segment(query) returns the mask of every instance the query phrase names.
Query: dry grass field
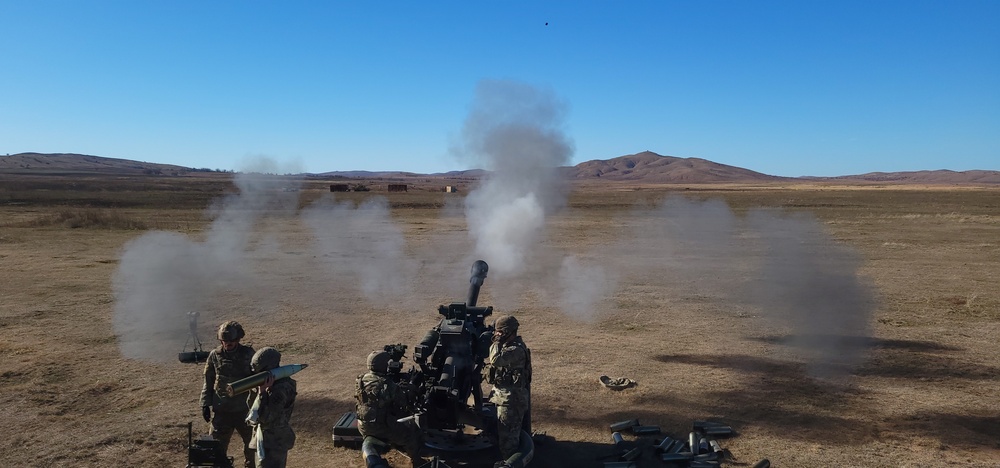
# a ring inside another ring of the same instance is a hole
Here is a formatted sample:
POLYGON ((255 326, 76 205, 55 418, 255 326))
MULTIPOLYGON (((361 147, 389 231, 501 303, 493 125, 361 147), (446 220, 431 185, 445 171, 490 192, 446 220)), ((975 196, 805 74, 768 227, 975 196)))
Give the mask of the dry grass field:
MULTIPOLYGON (((730 423, 740 434, 721 443, 732 455, 728 466, 748 466, 765 457, 778 467, 911 467, 1000 465, 1000 193, 996 187, 659 186, 576 184, 565 206, 547 218, 544 248, 619 269, 610 293, 582 316, 564 313, 555 296, 491 274, 479 302, 518 315, 535 363, 534 426, 554 439, 537 447, 534 467, 602 466, 596 459, 612 452, 608 424, 630 418, 661 426, 668 435, 683 436, 697 418, 730 423), (770 238, 766 226, 787 228, 775 243, 814 261, 821 284, 796 292, 796 282, 765 283, 807 276, 801 271, 743 279, 739 273, 759 271, 770 251, 705 240, 712 231, 704 222, 670 227, 678 241, 660 249, 652 223, 690 218, 644 218, 672 194, 687 208, 717 210, 722 224, 735 222, 735 239, 770 238), (819 317, 811 328, 768 313, 790 296, 805 317, 819 317), (635 378, 638 387, 615 393, 597 384, 600 374, 635 378), (850 318, 820 316, 831 303, 857 304, 850 318), (824 277, 825 258, 845 260, 848 270, 824 277), (776 223, 743 222, 762 212, 776 223), (742 300, 751 286, 766 300, 742 300), (831 333, 842 347, 828 346, 831 333)), ((229 181, 206 178, 35 178, 21 175, 0 180, 0 391, 7 434, 0 443, 0 465, 46 467, 185 466, 188 421, 204 432, 197 402, 203 366, 176 362, 185 338, 131 342, 123 356, 122 288, 137 284, 124 264, 144 254, 132 248, 155 231, 174 233, 173 242, 210 245, 220 220, 214 199, 235 191, 229 181)), ((437 322, 436 305, 463 300, 469 269, 465 220, 455 209, 463 195, 424 190, 336 194, 341 202, 386 197, 392 227, 406 240, 400 251, 414 262, 408 290, 396 291, 384 283, 362 295, 343 250, 310 248, 314 232, 297 210, 328 195, 319 181, 302 183, 295 206, 257 213, 245 244, 247 285, 228 277, 168 290, 161 303, 197 297, 202 314, 201 337, 213 346, 211 329, 225 318, 241 320, 254 347, 275 346, 284 353, 283 363, 308 363, 310 367, 297 375, 299 394, 292 423, 299 437, 288 461, 292 467, 363 467, 359 451, 332 447, 331 428, 341 414, 353 408, 353 387, 368 352, 390 342, 413 345, 437 322)), ((379 238, 386 225, 375 222, 370 237, 379 238)), ((150 250, 150 262, 171 252, 150 250)), ((641 466, 662 466, 648 454, 641 466)), ((404 458, 394 454, 389 460, 402 467, 404 458)))

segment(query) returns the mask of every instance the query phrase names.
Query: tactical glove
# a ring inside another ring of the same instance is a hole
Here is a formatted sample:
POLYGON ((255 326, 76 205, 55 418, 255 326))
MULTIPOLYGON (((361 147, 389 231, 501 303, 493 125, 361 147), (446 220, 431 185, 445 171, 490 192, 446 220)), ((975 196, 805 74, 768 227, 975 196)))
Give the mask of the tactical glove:
POLYGON ((211 407, 209 406, 203 406, 202 409, 202 413, 203 417, 206 422, 211 422, 211 407))

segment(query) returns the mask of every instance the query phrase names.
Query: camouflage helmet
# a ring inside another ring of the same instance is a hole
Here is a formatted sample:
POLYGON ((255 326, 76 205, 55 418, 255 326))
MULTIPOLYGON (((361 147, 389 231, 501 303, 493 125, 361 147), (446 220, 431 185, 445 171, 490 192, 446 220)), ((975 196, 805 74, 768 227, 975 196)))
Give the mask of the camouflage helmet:
POLYGON ((223 323, 218 327, 217 335, 219 340, 228 341, 238 341, 244 337, 245 333, 243 327, 237 322, 232 320, 223 323))
POLYGON ((281 357, 281 353, 276 349, 272 347, 264 347, 257 351, 251 359, 251 367, 254 372, 259 372, 268 371, 273 369, 279 367, 281 357))
POLYGON ((378 373, 383 373, 387 372, 390 359, 391 358, 389 353, 385 351, 374 351, 367 356, 367 366, 369 370, 378 373))
POLYGON ((497 318, 495 322, 494 326, 496 330, 506 334, 516 334, 519 326, 519 323, 515 317, 511 315, 504 315, 497 318))

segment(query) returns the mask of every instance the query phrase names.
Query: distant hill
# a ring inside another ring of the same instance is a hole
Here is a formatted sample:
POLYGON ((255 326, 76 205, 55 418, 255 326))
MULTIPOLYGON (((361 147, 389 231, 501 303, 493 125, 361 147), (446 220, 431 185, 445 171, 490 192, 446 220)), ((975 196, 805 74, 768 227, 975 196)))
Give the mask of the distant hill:
MULTIPOLYGON (((790 182, 821 182, 859 184, 963 184, 1000 185, 1000 171, 975 170, 959 172, 947 170, 901 172, 881 172, 833 177, 805 177, 791 178, 768 175, 743 168, 716 163, 705 159, 664 156, 648 151, 617 157, 607 160, 594 160, 559 169, 566 177, 574 180, 607 181, 623 181, 639 183, 688 184, 790 182)), ((21 153, 7 156, 0 156, 0 172, 31 174, 70 174, 181 175, 212 171, 173 165, 68 153, 51 154, 21 153)), ((397 171, 337 171, 306 175, 310 177, 331 178, 400 180, 404 182, 408 179, 475 180, 483 177, 489 172, 479 169, 426 174, 397 171)))
POLYGON ((590 179, 599 178, 603 180, 628 181, 651 183, 709 183, 732 182, 769 182, 795 180, 788 178, 768 175, 737 167, 721 164, 698 158, 681 158, 661 155, 648 151, 637 154, 622 156, 607 160, 594 160, 581 163, 564 171, 573 179, 590 179))
POLYGON ((875 172, 857 175, 821 178, 810 177, 802 179, 833 181, 890 183, 907 184, 1000 184, 1000 171, 974 170, 960 172, 948 170, 926 170, 924 171, 898 172, 875 172))
POLYGON ((67 153, 44 154, 40 153, 20 153, 14 155, 0 156, 0 171, 10 173, 54 174, 65 173, 139 174, 156 175, 178 175, 194 171, 194 169, 174 165, 142 162, 131 160, 67 153))

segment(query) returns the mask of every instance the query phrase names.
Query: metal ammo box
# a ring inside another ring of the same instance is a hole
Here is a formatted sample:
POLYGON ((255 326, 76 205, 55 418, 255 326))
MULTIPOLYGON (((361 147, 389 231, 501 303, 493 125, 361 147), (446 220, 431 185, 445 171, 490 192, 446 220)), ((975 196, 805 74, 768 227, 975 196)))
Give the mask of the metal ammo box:
POLYGON ((334 446, 341 447, 353 447, 357 448, 361 446, 363 438, 358 428, 357 417, 354 412, 346 412, 337 422, 333 429, 333 440, 334 446))

